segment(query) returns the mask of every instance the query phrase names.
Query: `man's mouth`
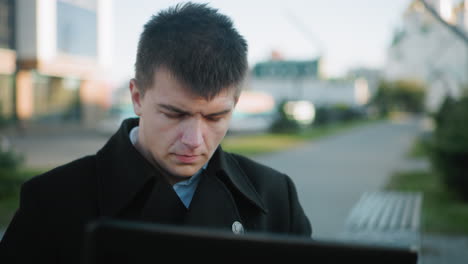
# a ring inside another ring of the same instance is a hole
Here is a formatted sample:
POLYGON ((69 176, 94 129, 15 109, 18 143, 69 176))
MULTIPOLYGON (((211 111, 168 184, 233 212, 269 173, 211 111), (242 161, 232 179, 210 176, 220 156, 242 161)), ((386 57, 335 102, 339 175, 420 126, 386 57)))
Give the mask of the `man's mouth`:
POLYGON ((177 160, 182 163, 195 163, 196 161, 200 159, 201 155, 190 155, 178 154, 174 154, 177 160))

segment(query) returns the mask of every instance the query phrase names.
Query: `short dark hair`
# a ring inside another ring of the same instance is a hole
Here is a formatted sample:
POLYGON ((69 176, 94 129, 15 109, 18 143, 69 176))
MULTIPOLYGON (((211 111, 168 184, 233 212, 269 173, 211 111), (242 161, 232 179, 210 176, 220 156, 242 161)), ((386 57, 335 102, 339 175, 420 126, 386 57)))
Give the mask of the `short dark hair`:
POLYGON ((175 5, 152 16, 150 20, 145 24, 138 45, 135 67, 135 77, 139 88, 142 93, 152 85, 155 72, 160 67, 164 67, 179 81, 187 85, 192 92, 207 99, 211 99, 228 86, 235 85, 238 95, 248 67, 247 56, 247 43, 234 27, 231 19, 205 4, 188 2, 175 5))

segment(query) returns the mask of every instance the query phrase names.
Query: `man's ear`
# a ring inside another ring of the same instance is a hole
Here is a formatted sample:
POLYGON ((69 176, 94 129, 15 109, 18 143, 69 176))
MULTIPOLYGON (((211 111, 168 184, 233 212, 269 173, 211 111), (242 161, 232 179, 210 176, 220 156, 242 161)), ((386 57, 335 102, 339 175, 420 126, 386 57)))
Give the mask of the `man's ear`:
POLYGON ((141 116, 142 112, 142 104, 143 96, 141 92, 138 88, 136 78, 135 80, 134 78, 130 80, 129 87, 131 95, 134 111, 137 116, 141 116))

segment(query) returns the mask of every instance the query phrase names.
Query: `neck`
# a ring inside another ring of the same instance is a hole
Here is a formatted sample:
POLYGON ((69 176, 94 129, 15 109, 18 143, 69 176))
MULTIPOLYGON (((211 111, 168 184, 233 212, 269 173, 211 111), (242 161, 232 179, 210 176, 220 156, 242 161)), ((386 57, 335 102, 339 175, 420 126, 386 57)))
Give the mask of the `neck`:
POLYGON ((163 177, 169 184, 173 185, 177 183, 178 182, 188 179, 189 178, 185 177, 174 175, 169 172, 162 167, 152 156, 150 152, 145 148, 143 146, 140 141, 141 140, 137 140, 135 144, 136 149, 142 154, 144 158, 148 160, 163 177))

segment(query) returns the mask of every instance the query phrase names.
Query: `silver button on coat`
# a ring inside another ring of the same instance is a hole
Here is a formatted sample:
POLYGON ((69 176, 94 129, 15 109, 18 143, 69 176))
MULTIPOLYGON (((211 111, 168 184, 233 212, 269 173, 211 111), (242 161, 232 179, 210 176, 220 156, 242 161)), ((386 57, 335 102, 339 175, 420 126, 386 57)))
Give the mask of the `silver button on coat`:
POLYGON ((235 234, 243 234, 244 232, 244 228, 242 224, 238 221, 234 221, 236 222, 233 222, 232 227, 232 232, 235 234))

